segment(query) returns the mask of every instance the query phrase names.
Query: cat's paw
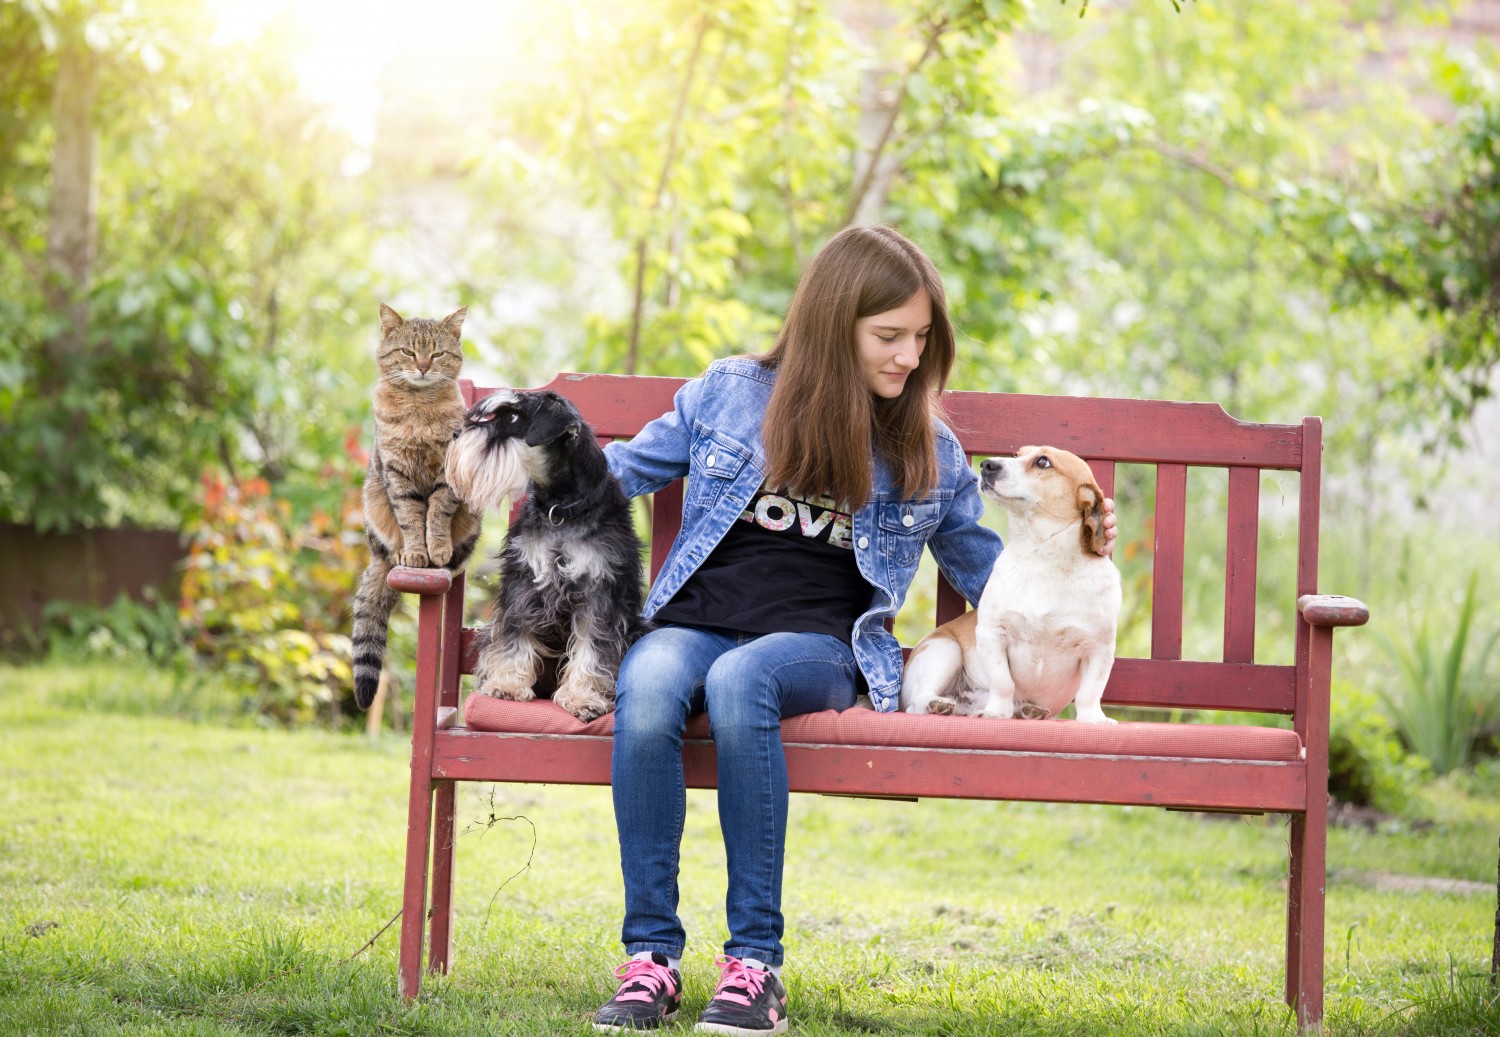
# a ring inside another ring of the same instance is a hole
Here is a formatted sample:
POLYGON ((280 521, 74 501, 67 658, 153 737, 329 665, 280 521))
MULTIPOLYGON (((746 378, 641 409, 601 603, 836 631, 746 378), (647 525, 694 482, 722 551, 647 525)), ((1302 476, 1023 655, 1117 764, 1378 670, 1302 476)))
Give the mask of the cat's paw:
POLYGON ((407 567, 424 568, 431 567, 428 554, 423 550, 414 550, 408 549, 400 552, 400 565, 407 567))
POLYGON ((429 544, 429 554, 432 566, 437 567, 445 567, 452 558, 453 554, 451 543, 438 545, 429 544))

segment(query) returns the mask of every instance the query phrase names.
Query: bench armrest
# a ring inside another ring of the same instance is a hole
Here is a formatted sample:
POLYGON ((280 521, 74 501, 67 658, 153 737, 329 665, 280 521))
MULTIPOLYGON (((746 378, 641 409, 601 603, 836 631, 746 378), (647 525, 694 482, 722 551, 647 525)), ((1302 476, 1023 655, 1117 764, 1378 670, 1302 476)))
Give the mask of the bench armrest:
POLYGON ((1316 594, 1301 596, 1297 601, 1297 609, 1311 626, 1324 627, 1361 626, 1369 621, 1369 608, 1357 599, 1345 596, 1316 594))
POLYGON ((391 569, 387 579, 388 586, 394 590, 422 595, 442 595, 448 591, 452 583, 452 574, 445 568, 421 568, 398 566, 391 569))

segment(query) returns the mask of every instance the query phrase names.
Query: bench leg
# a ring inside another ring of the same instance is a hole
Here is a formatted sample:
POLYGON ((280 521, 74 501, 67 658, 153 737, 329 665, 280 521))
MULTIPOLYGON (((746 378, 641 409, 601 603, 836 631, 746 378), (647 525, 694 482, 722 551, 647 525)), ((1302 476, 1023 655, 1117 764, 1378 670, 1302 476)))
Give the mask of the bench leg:
POLYGON ((404 998, 415 999, 420 993, 430 840, 432 813, 432 788, 429 780, 418 781, 414 778, 410 792, 398 978, 398 993, 404 998))
POLYGON ((444 653, 441 639, 444 615, 444 601, 440 595, 422 595, 419 608, 410 785, 398 985, 400 995, 410 1000, 419 996, 422 970, 422 943, 425 927, 429 854, 432 846, 433 792, 432 763, 438 699, 444 653))
POLYGON ((1314 627, 1298 620, 1298 731, 1306 747, 1307 810, 1291 817, 1287 936, 1287 999, 1302 1031, 1319 1031, 1323 1017, 1326 859, 1328 790, 1329 693, 1331 682, 1332 628, 1314 627))
POLYGON ((452 964, 452 906, 455 872, 455 816, 456 782, 445 781, 437 783, 433 835, 433 865, 429 973, 448 974, 452 964))
MULTIPOLYGON (((456 782, 439 780, 436 785, 436 799, 434 820, 431 925, 429 947, 429 973, 446 975, 452 967, 452 905, 455 875, 455 816, 456 782)), ((461 677, 462 625, 466 580, 463 571, 455 575, 443 604, 443 651, 440 667, 440 705, 444 707, 458 706, 461 677)))
POLYGON ((1307 815, 1294 815, 1291 826, 1287 940, 1286 1000, 1296 1013, 1299 1029, 1316 1031, 1320 1028, 1323 1011, 1324 926, 1324 892, 1326 873, 1326 804, 1320 807, 1315 818, 1311 809, 1307 815))

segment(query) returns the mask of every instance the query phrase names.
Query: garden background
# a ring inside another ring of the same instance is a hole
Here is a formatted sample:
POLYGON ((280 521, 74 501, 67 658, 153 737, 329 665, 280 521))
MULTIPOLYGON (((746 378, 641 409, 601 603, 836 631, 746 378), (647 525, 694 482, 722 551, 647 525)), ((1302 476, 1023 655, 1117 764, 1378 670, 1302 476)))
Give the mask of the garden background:
MULTIPOLYGON (((1329 1024, 1336 1032, 1495 1033, 1498 1012, 1487 978, 1500 791, 1500 408, 1492 398, 1500 349, 1500 3, 1495 0, 1183 0, 725 0, 255 4, 237 0, 0 0, 0 569, 0 775, 0 1032, 551 1032, 576 1026, 608 984, 619 874, 606 855, 584 868, 586 892, 559 904, 546 866, 573 867, 612 821, 597 790, 499 790, 468 803, 496 877, 466 905, 472 967, 410 1008, 394 1003, 391 936, 348 958, 398 907, 402 673, 410 673, 410 615, 394 625, 391 695, 376 725, 352 716, 347 609, 365 556, 357 500, 370 424, 377 303, 433 318, 466 304, 466 373, 487 384, 540 385, 562 369, 690 376, 715 357, 767 347, 805 259, 848 223, 889 222, 919 242, 942 271, 962 343, 951 388, 1215 401, 1246 421, 1291 422, 1319 413, 1326 431, 1321 589, 1365 599, 1372 623, 1336 639, 1329 1024), (512 1007, 492 991, 523 974, 526 988, 512 1007), (546 955, 582 961, 548 983, 546 955), (83 993, 38 994, 65 980, 83 993)), ((935 803, 912 813, 800 798, 793 811, 806 867, 857 875, 869 899, 806 880, 806 1032, 1077 1032, 1283 1032, 1275 996, 1284 827, 1277 818, 1225 823, 1153 813, 993 804, 994 833, 935 803), (978 856, 1002 862, 972 893, 918 894, 930 875, 969 869, 978 856), (1077 855, 1142 866, 1101 894, 1077 855), (1070 989, 1094 1009, 1049 1010, 1070 989)), ((1128 589, 1122 655, 1144 643, 1128 602, 1149 589, 1151 492, 1121 476, 1119 559, 1128 589)), ((1290 579, 1276 561, 1292 517, 1269 510, 1257 629, 1274 657, 1293 620, 1290 579)), ((1215 544, 1188 566, 1186 655, 1210 659, 1223 614, 1215 544)), ((915 600, 901 622, 909 644, 931 603, 915 600)), ((495 572, 481 563, 472 582, 476 616, 495 572)), ((1195 485, 1191 507, 1215 507, 1224 488, 1195 485)))

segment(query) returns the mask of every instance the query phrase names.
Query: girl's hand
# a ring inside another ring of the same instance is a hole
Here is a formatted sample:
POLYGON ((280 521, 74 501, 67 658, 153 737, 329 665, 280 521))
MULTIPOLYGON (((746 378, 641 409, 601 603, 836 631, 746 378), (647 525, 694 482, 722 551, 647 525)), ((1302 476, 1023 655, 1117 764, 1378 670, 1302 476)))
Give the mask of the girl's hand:
POLYGON ((1114 547, 1114 542, 1117 536, 1116 526, 1117 522, 1114 512, 1114 503, 1112 498, 1106 497, 1103 502, 1103 509, 1104 513, 1102 521, 1105 537, 1105 542, 1099 552, 1103 557, 1112 558, 1114 547))

